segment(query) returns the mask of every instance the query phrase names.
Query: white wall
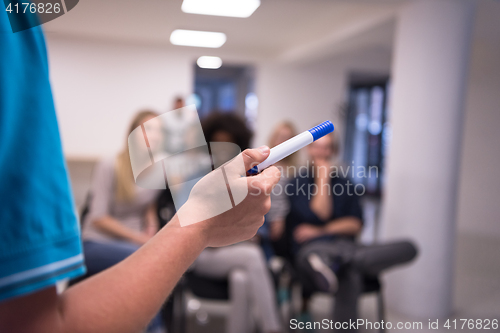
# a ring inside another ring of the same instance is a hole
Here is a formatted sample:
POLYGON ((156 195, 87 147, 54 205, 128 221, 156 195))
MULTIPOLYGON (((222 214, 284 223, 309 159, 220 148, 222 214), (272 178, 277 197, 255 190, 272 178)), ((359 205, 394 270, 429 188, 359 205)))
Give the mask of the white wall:
POLYGON ((386 166, 387 182, 384 190, 383 221, 383 232, 384 240, 411 238, 419 250, 418 259, 409 266, 387 274, 387 298, 390 307, 413 318, 444 318, 451 314, 453 294, 452 282, 455 247, 456 204, 459 173, 458 163, 461 150, 460 142, 467 78, 471 31, 473 27, 474 8, 469 1, 458 2, 451 0, 423 0, 409 3, 399 15, 394 51, 393 74, 393 91, 391 99, 391 120, 393 135, 386 166))
MULTIPOLYGON (((49 56, 51 81, 65 153, 71 157, 100 157, 115 153, 122 147, 129 122, 134 113, 143 108, 151 108, 163 112, 171 109, 172 100, 177 94, 188 95, 193 89, 193 56, 168 51, 160 47, 104 41, 62 37, 48 34, 47 41, 49 56)), ((257 66, 256 88, 259 99, 259 112, 254 145, 266 144, 268 137, 276 123, 286 119, 292 120, 301 132, 327 119, 334 121, 338 134, 343 138, 343 120, 338 113, 345 102, 347 75, 352 71, 364 71, 387 74, 390 67, 390 53, 386 50, 365 50, 353 56, 349 54, 339 55, 334 58, 306 65, 282 64, 271 62, 260 62, 257 66)))
POLYGON ((90 40, 74 38, 61 38, 54 34, 47 34, 47 44, 49 56, 51 81, 65 154, 71 157, 99 157, 114 154, 124 146, 128 125, 134 113, 143 108, 152 108, 160 112, 171 111, 174 96, 180 94, 186 97, 192 90, 192 73, 193 59, 155 46, 130 45, 117 42, 90 40))
POLYGON ((256 84, 259 101, 259 110, 257 122, 257 131, 254 143, 257 146, 268 143, 268 139, 273 128, 281 121, 288 120, 295 124, 299 131, 303 131, 319 123, 336 116, 339 107, 343 100, 343 89, 346 84, 342 69, 334 68, 324 73, 316 66, 297 67, 275 64, 261 65, 258 69, 256 84))
POLYGON ((469 84, 466 99, 466 110, 462 153, 458 208, 458 227, 460 232, 472 233, 485 237, 500 237, 500 115, 500 36, 498 32, 500 28, 500 3, 481 3, 476 20, 476 28, 469 75, 469 84), (489 36, 480 35, 481 30, 489 32, 489 36))

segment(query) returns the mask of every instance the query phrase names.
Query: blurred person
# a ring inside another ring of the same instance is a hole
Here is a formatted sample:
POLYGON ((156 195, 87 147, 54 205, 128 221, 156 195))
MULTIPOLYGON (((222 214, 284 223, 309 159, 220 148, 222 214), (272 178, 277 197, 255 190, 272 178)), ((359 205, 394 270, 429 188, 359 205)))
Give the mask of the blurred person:
MULTIPOLYGON (((306 148, 311 165, 290 182, 287 192, 290 203, 290 210, 287 220, 287 226, 291 226, 291 241, 292 259, 298 267, 299 275, 303 288, 303 315, 306 321, 310 319, 307 309, 310 297, 320 286, 321 290, 333 293, 337 292, 338 284, 337 274, 342 259, 338 257, 333 270, 325 269, 325 264, 318 259, 317 251, 310 253, 306 259, 306 263, 311 270, 301 269, 303 264, 299 259, 302 251, 313 244, 320 244, 325 247, 336 246, 349 247, 362 230, 362 213, 358 195, 348 194, 348 186, 353 191, 352 184, 349 180, 338 175, 332 175, 332 160, 338 152, 338 144, 333 132, 313 142, 306 148), (314 269, 319 270, 322 274, 318 274, 314 269)), ((342 307, 337 303, 336 309, 342 307)))
POLYGON ((232 112, 223 112, 215 111, 202 120, 202 126, 204 135, 207 142, 230 142, 236 144, 242 150, 246 149, 250 146, 250 142, 253 136, 252 132, 246 125, 244 120, 236 114, 232 112))
POLYGON ((293 239, 300 246, 318 238, 335 239, 342 236, 353 241, 362 230, 362 214, 358 195, 354 194, 354 185, 349 179, 342 177, 340 172, 332 172, 332 160, 338 152, 338 146, 335 135, 331 133, 315 141, 308 146, 307 150, 311 166, 306 172, 299 175, 296 182, 297 186, 304 183, 308 185, 313 184, 309 188, 315 191, 304 195, 295 193, 289 197, 292 206, 291 216, 299 222, 294 231, 293 239), (338 188, 338 191, 333 191, 338 188))
MULTIPOLYGON (((159 226, 154 213, 155 209, 154 205, 160 190, 145 189, 136 185, 132 171, 128 145, 126 140, 124 148, 116 157, 104 159, 96 164, 90 189, 91 197, 87 212, 82 222, 82 236, 85 259, 88 275, 93 275, 115 264, 124 259, 149 240, 158 230, 159 226)), ((136 127, 142 126, 147 127, 149 145, 152 151, 158 150, 162 138, 160 122, 152 120, 159 115, 155 111, 144 110, 135 115, 129 127, 127 138, 136 127)), ((145 161, 149 161, 149 151, 143 151, 145 161)))
MULTIPOLYGON (((263 251, 255 242, 242 242, 228 247, 212 248, 203 251, 193 265, 193 272, 201 276, 212 278, 228 278, 229 290, 233 288, 231 274, 244 275, 243 279, 247 282, 247 288, 231 295, 230 294, 232 306, 227 325, 226 333, 241 333, 249 331, 245 319, 248 315, 241 309, 248 309, 247 304, 253 304, 258 309, 262 322, 262 328, 264 332, 281 332, 282 328, 276 302, 276 296, 271 275, 267 267, 263 251)), ((247 127, 242 119, 233 113, 219 113, 215 112, 208 116, 202 123, 203 129, 207 142, 229 142, 237 144, 242 149, 246 149, 250 144, 252 133, 247 127)))
MULTIPOLYGON (((286 217, 289 211, 289 205, 284 188, 290 179, 290 175, 288 173, 290 167, 295 167, 296 161, 297 153, 293 153, 274 165, 281 170, 282 176, 277 186, 277 187, 282 189, 284 189, 277 194, 271 192, 271 208, 269 212, 266 216, 270 223, 270 238, 272 241, 276 241, 282 236, 286 217)), ((270 137, 269 144, 270 149, 292 138, 297 135, 296 127, 288 120, 277 125, 270 137)))
MULTIPOLYGON (((291 225, 292 249, 292 257, 303 287, 303 299, 302 320, 309 321, 308 302, 313 292, 318 290, 335 295, 334 320, 338 322, 349 322, 358 320, 357 306, 358 298, 363 289, 363 281, 365 277, 375 278, 385 269, 412 260, 416 255, 416 250, 413 244, 407 241, 403 241, 365 246, 354 243, 362 230, 363 223, 360 197, 365 191, 359 192, 351 180, 343 176, 343 171, 331 163, 338 153, 339 147, 335 134, 331 133, 310 144, 307 148, 311 166, 289 183, 287 194, 290 201, 290 212, 287 218, 287 228, 291 225)), ((357 331, 349 329, 345 331, 357 331)))
MULTIPOLYGON (((266 220, 263 226, 259 230, 260 242, 269 260, 276 252, 280 256, 285 251, 283 242, 281 241, 285 225, 285 219, 289 211, 289 202, 284 189, 290 179, 288 172, 290 168, 295 168, 297 152, 274 164, 281 172, 281 178, 271 195, 271 208, 265 218, 266 220)), ((285 121, 278 124, 271 133, 269 141, 269 147, 272 148, 294 137, 297 133, 294 125, 289 121, 285 121)))
MULTIPOLYGON (((145 189, 136 185, 132 171, 128 144, 126 139, 123 149, 116 157, 104 159, 97 163, 93 172, 92 181, 89 192, 90 198, 86 213, 82 218, 82 232, 83 246, 88 275, 93 275, 123 260, 145 243, 158 231, 158 224, 153 213, 154 203, 159 191, 145 189)), ((127 134, 127 139, 134 129, 140 126, 147 127, 148 139, 151 148, 154 152, 160 144, 162 139, 160 122, 150 121, 159 115, 153 111, 145 110, 136 114, 130 124, 127 134)), ((139 160, 149 163, 149 153, 146 149, 139 160)))
POLYGON ((174 100, 173 104, 173 108, 175 116, 168 119, 170 121, 163 124, 165 132, 165 140, 166 148, 167 152, 173 154, 183 151, 185 147, 185 143, 189 140, 188 136, 190 132, 189 131, 193 124, 193 122, 197 120, 190 117, 190 113, 182 112, 182 108, 185 107, 185 101, 181 96, 177 96, 174 100))
MULTIPOLYGON (((159 229, 159 225, 156 216, 155 202, 160 191, 141 188, 134 183, 128 144, 126 139, 123 150, 115 157, 102 160, 96 165, 89 194, 91 198, 82 222, 82 231, 83 247, 87 276, 91 276, 108 268, 123 260, 134 252, 156 234, 159 229)), ((127 139, 133 130, 143 125, 148 134, 149 149, 153 152, 158 151, 163 139, 161 123, 153 118, 159 116, 155 111, 144 110, 135 115, 129 127, 127 134, 127 139)), ((162 331, 162 323, 161 316, 157 316, 149 326, 148 331, 162 331)), ((150 159, 148 150, 144 150, 137 159, 149 163, 150 159)))
MULTIPOLYGON (((43 35, 40 26, 12 34, 7 12, 0 13, 0 93, 0 183, 0 298, 0 332, 25 332, 29 333, 48 332, 98 332, 140 332, 157 312, 183 273, 206 247, 221 247, 251 238, 262 224, 270 204, 269 193, 278 180, 276 167, 252 177, 239 177, 232 180, 236 186, 248 189, 249 194, 239 205, 220 215, 186 227, 181 227, 177 216, 145 244, 123 261, 59 293, 54 288, 57 281, 79 276, 85 273, 80 237, 57 125, 56 115, 49 82, 48 62, 43 35)), ((264 146, 258 149, 246 149, 241 155, 247 169, 265 160, 269 154, 269 148, 264 146)), ((214 193, 213 197, 203 200, 195 195, 185 205, 187 212, 213 205, 221 193, 214 193)), ((214 177, 212 172, 205 177, 214 177)))
POLYGON ((175 97, 173 105, 173 110, 177 110, 183 108, 185 106, 185 102, 183 97, 179 96, 175 97))

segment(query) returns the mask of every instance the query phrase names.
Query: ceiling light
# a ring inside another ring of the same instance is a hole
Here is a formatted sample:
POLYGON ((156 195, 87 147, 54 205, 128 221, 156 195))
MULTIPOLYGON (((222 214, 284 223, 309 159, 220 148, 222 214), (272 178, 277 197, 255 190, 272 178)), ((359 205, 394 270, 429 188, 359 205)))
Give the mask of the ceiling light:
POLYGON ((222 62, 221 58, 212 56, 202 56, 198 58, 197 63, 200 68, 211 69, 217 69, 221 67, 222 63, 222 62))
POLYGON ((189 30, 184 30, 178 29, 173 31, 170 37, 170 42, 175 45, 199 47, 218 48, 222 46, 226 41, 226 36, 224 33, 216 32, 199 31, 189 30))
POLYGON ((252 15, 255 10, 260 6, 260 0, 184 0, 181 8, 184 13, 221 16, 236 17, 246 18, 252 15))

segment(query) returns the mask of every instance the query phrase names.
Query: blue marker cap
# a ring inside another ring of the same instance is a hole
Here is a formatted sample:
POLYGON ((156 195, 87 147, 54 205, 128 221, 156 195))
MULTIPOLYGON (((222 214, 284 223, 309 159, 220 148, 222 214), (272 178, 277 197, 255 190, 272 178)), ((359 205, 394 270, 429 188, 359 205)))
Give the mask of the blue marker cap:
POLYGON ((246 172, 250 175, 255 175, 259 173, 259 170, 257 166, 255 166, 246 172))
POLYGON ((326 121, 308 130, 312 135, 314 140, 315 141, 329 133, 330 133, 334 131, 334 126, 332 122, 330 121, 326 121))

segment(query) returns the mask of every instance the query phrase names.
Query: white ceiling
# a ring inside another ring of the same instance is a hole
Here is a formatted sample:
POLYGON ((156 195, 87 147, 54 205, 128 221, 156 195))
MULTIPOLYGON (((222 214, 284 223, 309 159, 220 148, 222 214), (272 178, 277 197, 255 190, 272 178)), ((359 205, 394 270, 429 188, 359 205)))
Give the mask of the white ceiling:
POLYGON ((187 51, 256 59, 269 58, 287 61, 303 61, 358 47, 374 46, 391 47, 394 28, 394 17, 396 12, 405 1, 397 0, 262 0, 262 4, 251 17, 245 19, 188 14, 181 12, 182 0, 82 0, 74 9, 61 17, 44 25, 47 36, 75 36, 94 39, 113 40, 160 45, 168 48, 187 51), (169 41, 170 32, 177 28, 223 32, 227 34, 227 42, 220 49, 210 50, 171 45, 169 41))
MULTIPOLYGON (((75 8, 66 14, 43 26, 49 38, 58 36, 121 41, 132 43, 159 45, 169 49, 193 55, 215 55, 242 60, 274 59, 287 62, 305 62, 330 56, 336 53, 369 48, 383 48, 390 51, 393 41, 397 11, 410 0, 261 0, 262 4, 250 18, 235 18, 188 14, 181 12, 182 0, 81 0, 75 8), (227 34, 227 42, 219 49, 205 49, 171 45, 169 39, 171 32, 177 28, 223 32, 227 34)), ((496 44, 500 43, 500 1, 486 0, 479 0, 474 39, 496 44)))

